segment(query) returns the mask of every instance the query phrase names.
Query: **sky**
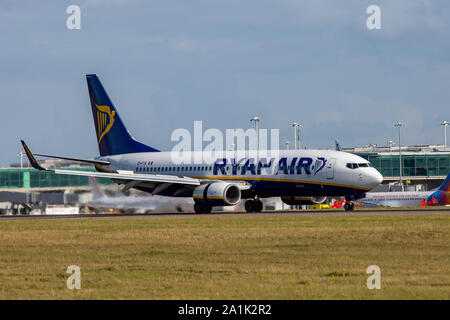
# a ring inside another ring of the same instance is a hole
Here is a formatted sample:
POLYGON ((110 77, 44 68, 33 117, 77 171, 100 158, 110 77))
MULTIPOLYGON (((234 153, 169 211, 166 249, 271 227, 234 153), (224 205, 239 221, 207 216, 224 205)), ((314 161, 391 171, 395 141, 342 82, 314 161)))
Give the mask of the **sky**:
POLYGON ((179 128, 193 129, 194 121, 201 120, 205 129, 251 128, 250 117, 262 117, 261 128, 279 128, 281 146, 285 140, 293 140, 292 121, 302 123, 300 146, 311 148, 334 148, 334 139, 339 139, 344 148, 369 145, 387 146, 387 140, 398 140, 394 122, 401 121, 407 125, 402 130, 402 145, 443 144, 443 129, 439 122, 450 119, 450 2, 446 0, 188 0, 82 0, 61 1, 0 0, 0 91, 1 115, 0 167, 19 161, 20 139, 25 139, 33 152, 78 157, 95 157, 98 151, 85 77, 90 72, 98 75, 130 133, 138 140, 160 150, 171 150, 176 143, 170 140, 172 132, 179 128), (375 4, 381 8, 381 30, 368 30, 366 23, 368 6, 375 4), (66 8, 77 4, 81 10, 81 30, 68 30, 66 8))

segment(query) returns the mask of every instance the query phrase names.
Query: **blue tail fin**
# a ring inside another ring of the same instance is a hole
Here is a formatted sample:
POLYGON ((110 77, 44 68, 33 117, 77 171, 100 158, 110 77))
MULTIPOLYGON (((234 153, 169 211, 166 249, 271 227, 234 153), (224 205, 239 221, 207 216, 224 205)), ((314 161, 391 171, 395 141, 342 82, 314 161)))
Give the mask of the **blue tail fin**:
POLYGON ((450 182, 450 172, 442 184, 438 189, 440 191, 449 192, 450 182))
POLYGON ((98 78, 94 73, 86 76, 93 115, 99 148, 100 154, 102 156, 130 153, 147 152, 157 152, 158 150, 141 143, 133 139, 129 134, 107 94, 98 78))

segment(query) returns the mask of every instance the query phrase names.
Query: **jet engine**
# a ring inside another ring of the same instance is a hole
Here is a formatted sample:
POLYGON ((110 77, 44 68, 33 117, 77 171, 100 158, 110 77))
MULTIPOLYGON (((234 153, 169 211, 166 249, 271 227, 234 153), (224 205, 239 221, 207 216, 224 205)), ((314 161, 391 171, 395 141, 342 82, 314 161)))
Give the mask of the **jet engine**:
POLYGON ((193 197, 196 202, 205 202, 211 205, 216 206, 229 206, 237 204, 241 198, 241 191, 238 185, 236 184, 224 182, 212 182, 214 183, 200 185, 194 189, 193 193, 193 197))
POLYGON ((306 205, 319 204, 324 203, 327 197, 325 196, 317 196, 315 197, 281 197, 281 199, 285 204, 290 205, 306 205))

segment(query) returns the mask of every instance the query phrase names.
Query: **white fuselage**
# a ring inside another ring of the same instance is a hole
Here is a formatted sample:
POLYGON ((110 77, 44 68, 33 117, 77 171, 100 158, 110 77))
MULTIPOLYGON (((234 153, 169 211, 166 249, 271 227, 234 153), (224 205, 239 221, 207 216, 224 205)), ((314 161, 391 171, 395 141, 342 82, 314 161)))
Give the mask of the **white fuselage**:
POLYGON ((358 201, 362 203, 371 204, 379 206, 396 207, 419 207, 423 205, 423 201, 427 199, 427 197, 431 195, 434 191, 424 191, 420 192, 372 192, 366 193, 366 196, 358 201))
POLYGON ((256 151, 241 152, 237 151, 228 151, 220 156, 212 156, 205 152, 186 152, 182 153, 170 152, 156 152, 125 154, 97 158, 111 162, 105 169, 117 171, 131 171, 138 174, 169 175, 182 176, 196 178, 203 180, 248 181, 261 197, 287 195, 345 195, 357 192, 363 193, 372 189, 382 182, 382 176, 368 161, 356 155, 344 152, 325 150, 308 150, 280 150, 276 153, 270 151, 260 150, 257 156, 256 151), (183 163, 177 163, 180 159, 184 159, 183 163))

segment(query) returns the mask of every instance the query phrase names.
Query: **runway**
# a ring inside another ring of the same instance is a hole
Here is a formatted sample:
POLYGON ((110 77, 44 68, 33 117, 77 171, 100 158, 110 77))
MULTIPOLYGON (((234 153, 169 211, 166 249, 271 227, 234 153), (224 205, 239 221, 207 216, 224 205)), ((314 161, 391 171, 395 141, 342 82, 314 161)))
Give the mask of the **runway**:
POLYGON ((327 210, 275 211, 265 211, 258 213, 234 212, 215 212, 207 214, 183 213, 157 213, 135 214, 112 214, 108 213, 100 214, 55 215, 0 215, 0 220, 39 219, 81 219, 104 218, 159 218, 163 217, 182 218, 209 217, 214 217, 218 218, 223 217, 238 217, 257 216, 263 217, 270 216, 297 216, 301 217, 316 216, 369 216, 378 215, 382 216, 391 215, 450 215, 450 208, 434 209, 423 209, 420 208, 416 209, 366 209, 350 211, 327 210))

